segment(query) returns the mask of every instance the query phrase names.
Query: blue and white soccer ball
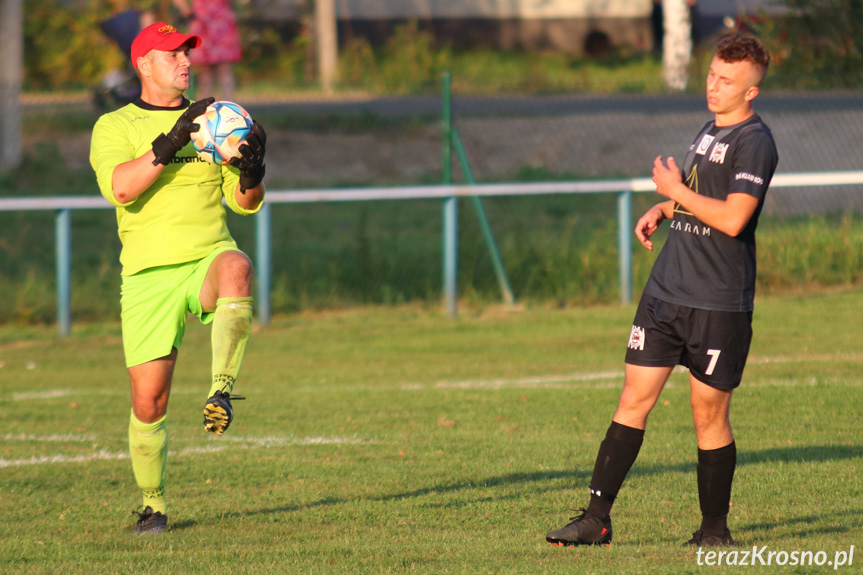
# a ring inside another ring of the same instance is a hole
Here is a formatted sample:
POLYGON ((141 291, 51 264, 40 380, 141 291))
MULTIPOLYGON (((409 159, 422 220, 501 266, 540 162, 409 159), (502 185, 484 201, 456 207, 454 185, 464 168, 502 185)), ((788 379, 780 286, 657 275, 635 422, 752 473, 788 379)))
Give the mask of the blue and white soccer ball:
POLYGON ((227 165, 231 158, 240 156, 239 148, 251 131, 253 121, 249 113, 241 106, 235 103, 227 101, 217 101, 208 106, 202 115, 193 121, 201 126, 198 131, 192 133, 192 143, 199 156, 205 161, 219 165, 227 165))

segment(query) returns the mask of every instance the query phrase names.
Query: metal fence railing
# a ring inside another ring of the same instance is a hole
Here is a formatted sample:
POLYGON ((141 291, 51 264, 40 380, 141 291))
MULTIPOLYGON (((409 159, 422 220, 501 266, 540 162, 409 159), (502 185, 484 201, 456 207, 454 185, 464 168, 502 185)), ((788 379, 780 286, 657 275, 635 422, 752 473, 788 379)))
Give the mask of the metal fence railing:
MULTIPOLYGON (((632 193, 654 191, 653 182, 648 178, 613 180, 557 182, 518 184, 514 183, 471 185, 442 185, 372 188, 281 190, 269 191, 263 208, 255 217, 255 227, 258 322, 267 325, 271 318, 271 281, 273 267, 270 254, 273 241, 270 220, 270 206, 274 204, 302 204, 328 202, 384 201, 431 199, 447 200, 463 197, 488 197, 560 194, 617 194, 617 233, 621 302, 628 303, 632 298, 632 193)), ((47 196, 21 198, 0 198, 0 212, 33 211, 55 211, 55 251, 58 331, 61 337, 69 334, 71 325, 71 210, 114 208, 100 196, 47 196)), ((776 174, 771 184, 771 189, 798 190, 809 188, 833 188, 845 186, 863 185, 863 171, 835 171, 776 174)), ((458 220, 444 218, 443 242, 456 242, 444 248, 443 252, 458 253, 458 220)), ((456 267, 444 266, 444 275, 455 273, 456 267)), ((454 278, 443 277, 444 285, 455 284, 454 278)))

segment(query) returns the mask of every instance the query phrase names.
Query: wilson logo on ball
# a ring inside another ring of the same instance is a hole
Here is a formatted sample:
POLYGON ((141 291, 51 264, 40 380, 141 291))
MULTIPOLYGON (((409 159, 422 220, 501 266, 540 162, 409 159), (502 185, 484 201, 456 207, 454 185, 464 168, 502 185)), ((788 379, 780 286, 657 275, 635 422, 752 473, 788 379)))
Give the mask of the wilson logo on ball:
POLYGON ((192 144, 199 156, 205 161, 219 165, 227 165, 231 158, 240 156, 239 148, 251 131, 253 121, 249 113, 241 106, 235 103, 226 101, 217 101, 210 105, 203 114, 194 120, 200 127, 198 131, 192 133, 192 144))

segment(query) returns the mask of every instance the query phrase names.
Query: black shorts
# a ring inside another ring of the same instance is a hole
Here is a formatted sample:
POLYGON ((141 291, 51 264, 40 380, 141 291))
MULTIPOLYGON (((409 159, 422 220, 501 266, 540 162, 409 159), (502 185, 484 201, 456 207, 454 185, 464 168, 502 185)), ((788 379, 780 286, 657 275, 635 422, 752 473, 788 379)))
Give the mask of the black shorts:
POLYGON ((647 367, 661 367, 677 365, 688 367, 692 375, 701 382, 720 390, 735 389, 740 383, 748 355, 752 336, 752 312, 738 312, 711 311, 672 304, 644 294, 639 304, 630 335, 625 363, 647 367))

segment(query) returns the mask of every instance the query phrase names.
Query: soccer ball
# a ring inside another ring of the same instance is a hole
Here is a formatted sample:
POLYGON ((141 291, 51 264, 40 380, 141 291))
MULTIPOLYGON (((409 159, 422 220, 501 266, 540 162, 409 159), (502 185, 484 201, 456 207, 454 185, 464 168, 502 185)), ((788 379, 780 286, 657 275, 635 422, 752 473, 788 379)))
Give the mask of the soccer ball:
POLYGON ((240 156, 239 148, 251 131, 253 121, 249 113, 242 107, 235 103, 227 101, 217 101, 208 106, 202 115, 194 120, 200 127, 198 131, 192 133, 192 144, 200 158, 208 162, 219 165, 227 165, 231 158, 240 156))

